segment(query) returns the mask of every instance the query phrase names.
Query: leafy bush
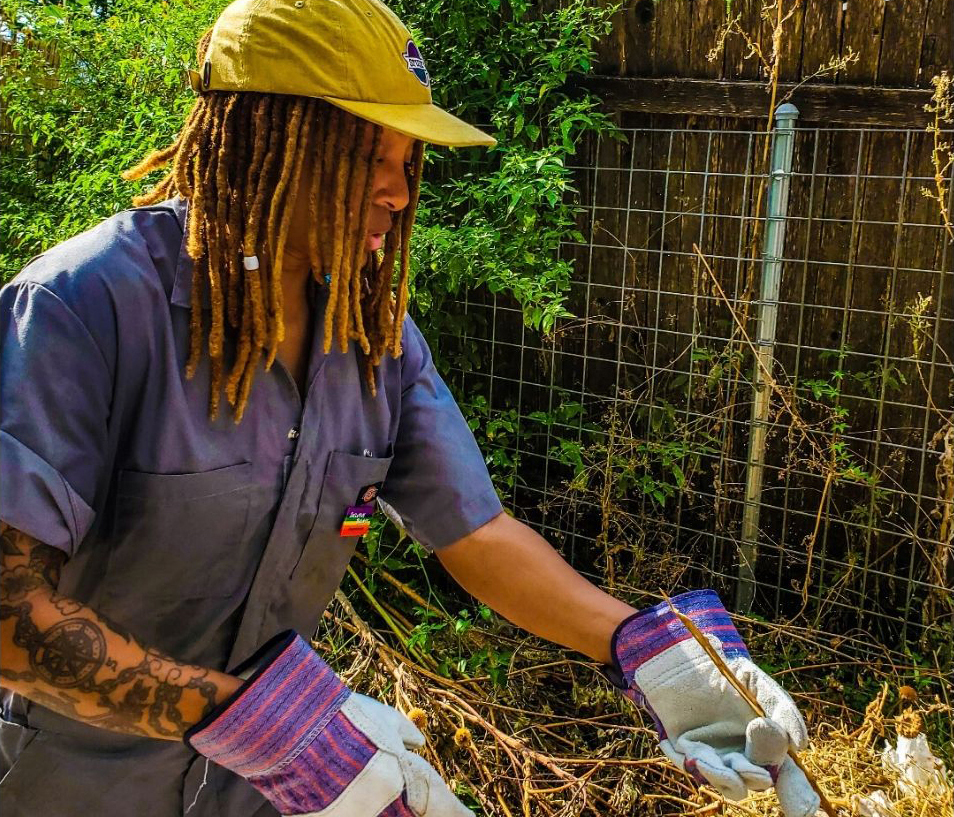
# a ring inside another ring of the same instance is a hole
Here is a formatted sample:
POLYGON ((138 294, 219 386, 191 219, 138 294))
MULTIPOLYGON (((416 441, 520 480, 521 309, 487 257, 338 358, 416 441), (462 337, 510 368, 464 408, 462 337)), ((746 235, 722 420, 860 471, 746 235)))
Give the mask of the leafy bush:
MULTIPOLYGON (((550 11, 533 10, 525 0, 438 0, 425 4, 398 1, 392 5, 417 36, 434 77, 436 102, 491 129, 500 142, 487 156, 474 151, 431 150, 415 243, 415 302, 438 320, 444 314, 436 307, 468 285, 486 284, 491 291, 513 294, 532 326, 547 331, 560 313, 571 267, 555 257, 560 241, 574 237, 574 208, 567 160, 585 133, 610 127, 590 98, 572 99, 562 88, 569 77, 590 70, 592 41, 608 29, 609 10, 576 0, 550 11)), ((142 187, 121 181, 119 172, 174 136, 194 98, 183 80, 183 69, 194 64, 194 43, 225 4, 220 0, 157 3, 150 0, 69 0, 56 4, 0 0, 5 45, 0 90, 8 138, 0 164, 0 176, 7 203, 0 217, 0 271, 8 278, 31 256, 128 206, 131 194, 142 187)), ((436 332, 444 329, 437 320, 423 322, 436 332)))
POLYGON ((609 31, 611 8, 576 0, 545 12, 525 0, 437 0, 424 4, 398 0, 393 6, 418 36, 435 77, 434 100, 463 117, 489 129, 499 141, 489 152, 432 150, 433 172, 425 176, 415 246, 415 294, 419 307, 433 315, 432 330, 439 331, 447 310, 433 309, 468 286, 484 283, 491 292, 509 293, 520 303, 529 326, 549 333, 557 317, 566 314, 562 299, 572 272, 571 264, 557 258, 560 241, 583 240, 575 228, 576 207, 568 161, 586 133, 614 132, 611 124, 589 96, 573 96, 564 89, 569 78, 590 72, 594 41, 609 31))
POLYGON ((143 0, 123 0, 108 4, 72 0, 54 5, 0 0, 4 40, 15 38, 15 48, 4 51, 0 95, 5 119, 3 129, 13 131, 0 159, 0 176, 6 204, 0 217, 0 269, 6 278, 17 271, 30 256, 91 226, 103 218, 129 206, 134 187, 119 178, 120 171, 138 161, 147 150, 167 143, 176 132, 193 101, 183 82, 183 68, 194 63, 194 42, 223 4, 218 0, 160 3, 143 0))

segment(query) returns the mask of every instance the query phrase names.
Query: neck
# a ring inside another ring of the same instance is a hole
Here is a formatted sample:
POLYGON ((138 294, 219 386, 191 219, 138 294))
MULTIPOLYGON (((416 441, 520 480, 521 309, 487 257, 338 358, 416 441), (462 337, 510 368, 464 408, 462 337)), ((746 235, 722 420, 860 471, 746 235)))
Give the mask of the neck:
POLYGON ((312 274, 309 258, 294 253, 286 252, 282 267, 282 287, 286 293, 303 293, 312 274))

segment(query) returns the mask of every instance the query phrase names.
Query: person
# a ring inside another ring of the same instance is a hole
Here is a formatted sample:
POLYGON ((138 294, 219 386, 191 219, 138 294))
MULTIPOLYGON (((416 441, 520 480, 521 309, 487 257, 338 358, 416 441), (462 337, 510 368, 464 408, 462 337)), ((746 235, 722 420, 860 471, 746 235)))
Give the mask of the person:
POLYGON ((785 751, 806 743, 805 725, 789 696, 754 664, 715 593, 703 589, 673 599, 703 629, 768 712, 755 719, 666 605, 638 612, 578 575, 541 536, 503 511, 475 442, 407 309, 409 250, 425 144, 492 145, 494 140, 432 104, 428 69, 408 30, 379 0, 236 0, 199 43, 195 104, 175 141, 127 172, 128 179, 169 168, 136 205, 38 256, 0 292, 2 491, 2 796, 6 815, 209 816, 299 814, 441 817, 470 814, 418 752, 424 737, 399 711, 348 689, 309 643, 378 498, 467 591, 522 628, 603 662, 621 691, 652 714, 666 755, 731 798, 775 785, 788 817, 813 814, 818 800, 785 751))

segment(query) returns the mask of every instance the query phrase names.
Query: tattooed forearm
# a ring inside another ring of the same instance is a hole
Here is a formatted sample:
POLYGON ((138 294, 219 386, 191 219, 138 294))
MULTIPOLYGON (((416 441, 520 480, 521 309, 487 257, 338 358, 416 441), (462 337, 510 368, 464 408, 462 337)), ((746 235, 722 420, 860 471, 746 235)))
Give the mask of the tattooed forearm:
POLYGON ((106 729, 145 736, 175 739, 239 686, 238 680, 213 670, 182 664, 137 641, 129 632, 79 602, 55 592, 65 554, 0 523, 3 561, 0 577, 0 627, 2 631, 2 662, 0 676, 4 685, 57 712, 106 729))

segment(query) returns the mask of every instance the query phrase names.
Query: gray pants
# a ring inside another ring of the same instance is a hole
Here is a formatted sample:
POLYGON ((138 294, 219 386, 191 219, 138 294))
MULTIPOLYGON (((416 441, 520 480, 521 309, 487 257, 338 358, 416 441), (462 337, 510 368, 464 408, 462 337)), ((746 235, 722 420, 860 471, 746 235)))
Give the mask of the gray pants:
POLYGON ((138 738, 109 732, 72 721, 6 692, 0 729, 0 795, 4 817, 179 817, 188 813, 189 817, 277 817, 277 811, 244 780, 200 756, 180 742, 138 738))

